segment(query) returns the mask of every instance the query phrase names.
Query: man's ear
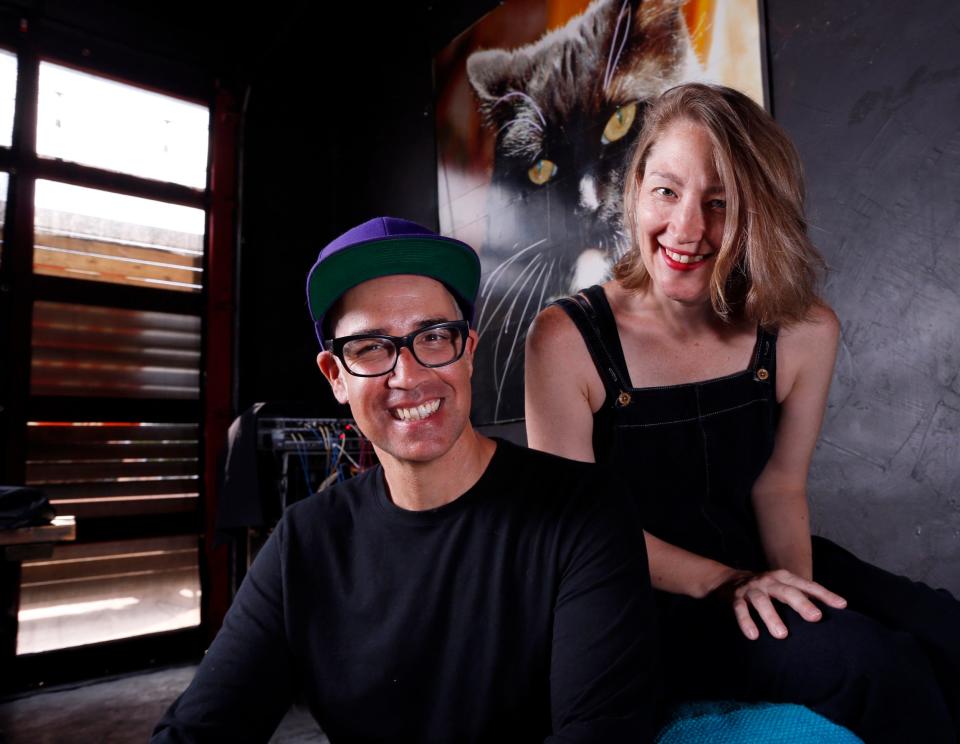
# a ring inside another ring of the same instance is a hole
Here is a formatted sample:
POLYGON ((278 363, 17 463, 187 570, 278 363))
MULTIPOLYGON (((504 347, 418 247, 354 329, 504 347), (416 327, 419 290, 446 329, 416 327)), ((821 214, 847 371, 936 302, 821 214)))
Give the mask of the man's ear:
POLYGON ((471 328, 468 333, 465 343, 464 358, 466 360, 471 377, 473 373, 473 364, 474 356, 478 340, 478 335, 476 330, 471 328))
POLYGON ((345 379, 345 374, 334 354, 329 351, 321 351, 317 357, 317 364, 320 370, 329 383, 333 393, 337 401, 342 404, 347 404, 349 401, 345 379))

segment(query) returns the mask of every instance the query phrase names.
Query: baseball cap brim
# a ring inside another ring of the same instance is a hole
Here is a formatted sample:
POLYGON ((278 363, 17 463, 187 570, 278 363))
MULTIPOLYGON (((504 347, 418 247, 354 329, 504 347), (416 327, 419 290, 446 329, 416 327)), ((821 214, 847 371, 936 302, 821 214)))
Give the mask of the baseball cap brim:
POLYGON ((472 311, 480 283, 480 263, 477 254, 466 244, 451 238, 439 236, 392 236, 360 242, 319 259, 308 276, 307 291, 310 310, 315 322, 319 339, 322 344, 321 329, 326 314, 341 296, 350 289, 368 280, 398 274, 415 274, 435 279, 448 287, 456 297, 459 305, 472 311))

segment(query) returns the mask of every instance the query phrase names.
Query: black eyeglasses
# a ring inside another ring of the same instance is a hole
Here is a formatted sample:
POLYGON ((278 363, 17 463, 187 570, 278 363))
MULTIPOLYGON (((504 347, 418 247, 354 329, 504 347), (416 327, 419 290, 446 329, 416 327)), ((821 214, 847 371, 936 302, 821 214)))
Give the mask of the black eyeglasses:
POLYGON ((332 353, 339 359, 350 374, 362 377, 373 377, 387 374, 394 370, 401 348, 408 348, 418 363, 430 369, 445 366, 458 360, 463 354, 470 325, 464 319, 433 324, 402 337, 378 334, 353 335, 332 339, 330 343, 332 353))

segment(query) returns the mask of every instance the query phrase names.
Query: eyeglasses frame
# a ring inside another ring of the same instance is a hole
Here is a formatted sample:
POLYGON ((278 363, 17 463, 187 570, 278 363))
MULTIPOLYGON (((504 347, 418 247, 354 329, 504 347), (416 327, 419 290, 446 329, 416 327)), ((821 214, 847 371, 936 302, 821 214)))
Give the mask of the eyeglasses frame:
POLYGON ((459 361, 465 352, 469 330, 469 323, 466 319, 465 320, 444 321, 426 326, 403 336, 394 336, 386 334, 359 334, 335 338, 329 341, 330 350, 340 361, 347 372, 353 376, 360 377, 377 377, 389 374, 393 372, 403 348, 407 348, 416 362, 422 366, 433 369, 444 367, 459 361), (381 339, 390 341, 394 345, 396 352, 391 367, 383 372, 372 374, 357 373, 350 369, 343 355, 343 347, 351 341, 362 339, 381 339), (413 347, 413 338, 424 332, 442 328, 455 328, 459 331, 462 342, 458 354, 450 361, 439 364, 427 364, 420 360, 413 347))

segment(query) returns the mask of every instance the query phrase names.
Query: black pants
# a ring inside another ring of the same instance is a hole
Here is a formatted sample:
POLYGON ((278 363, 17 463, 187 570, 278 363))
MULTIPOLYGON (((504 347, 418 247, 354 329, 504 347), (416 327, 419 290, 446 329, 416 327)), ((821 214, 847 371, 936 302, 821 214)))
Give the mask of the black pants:
POLYGON ((777 607, 790 632, 786 640, 773 639, 757 619, 762 636, 754 642, 743 637, 730 606, 712 599, 697 600, 665 594, 661 598, 665 670, 672 699, 730 699, 801 703, 853 731, 866 742, 956 742, 960 728, 960 604, 948 593, 890 573, 866 563, 826 539, 813 538, 814 579, 849 600, 845 611, 823 607, 823 619, 811 624, 783 604, 777 607))

